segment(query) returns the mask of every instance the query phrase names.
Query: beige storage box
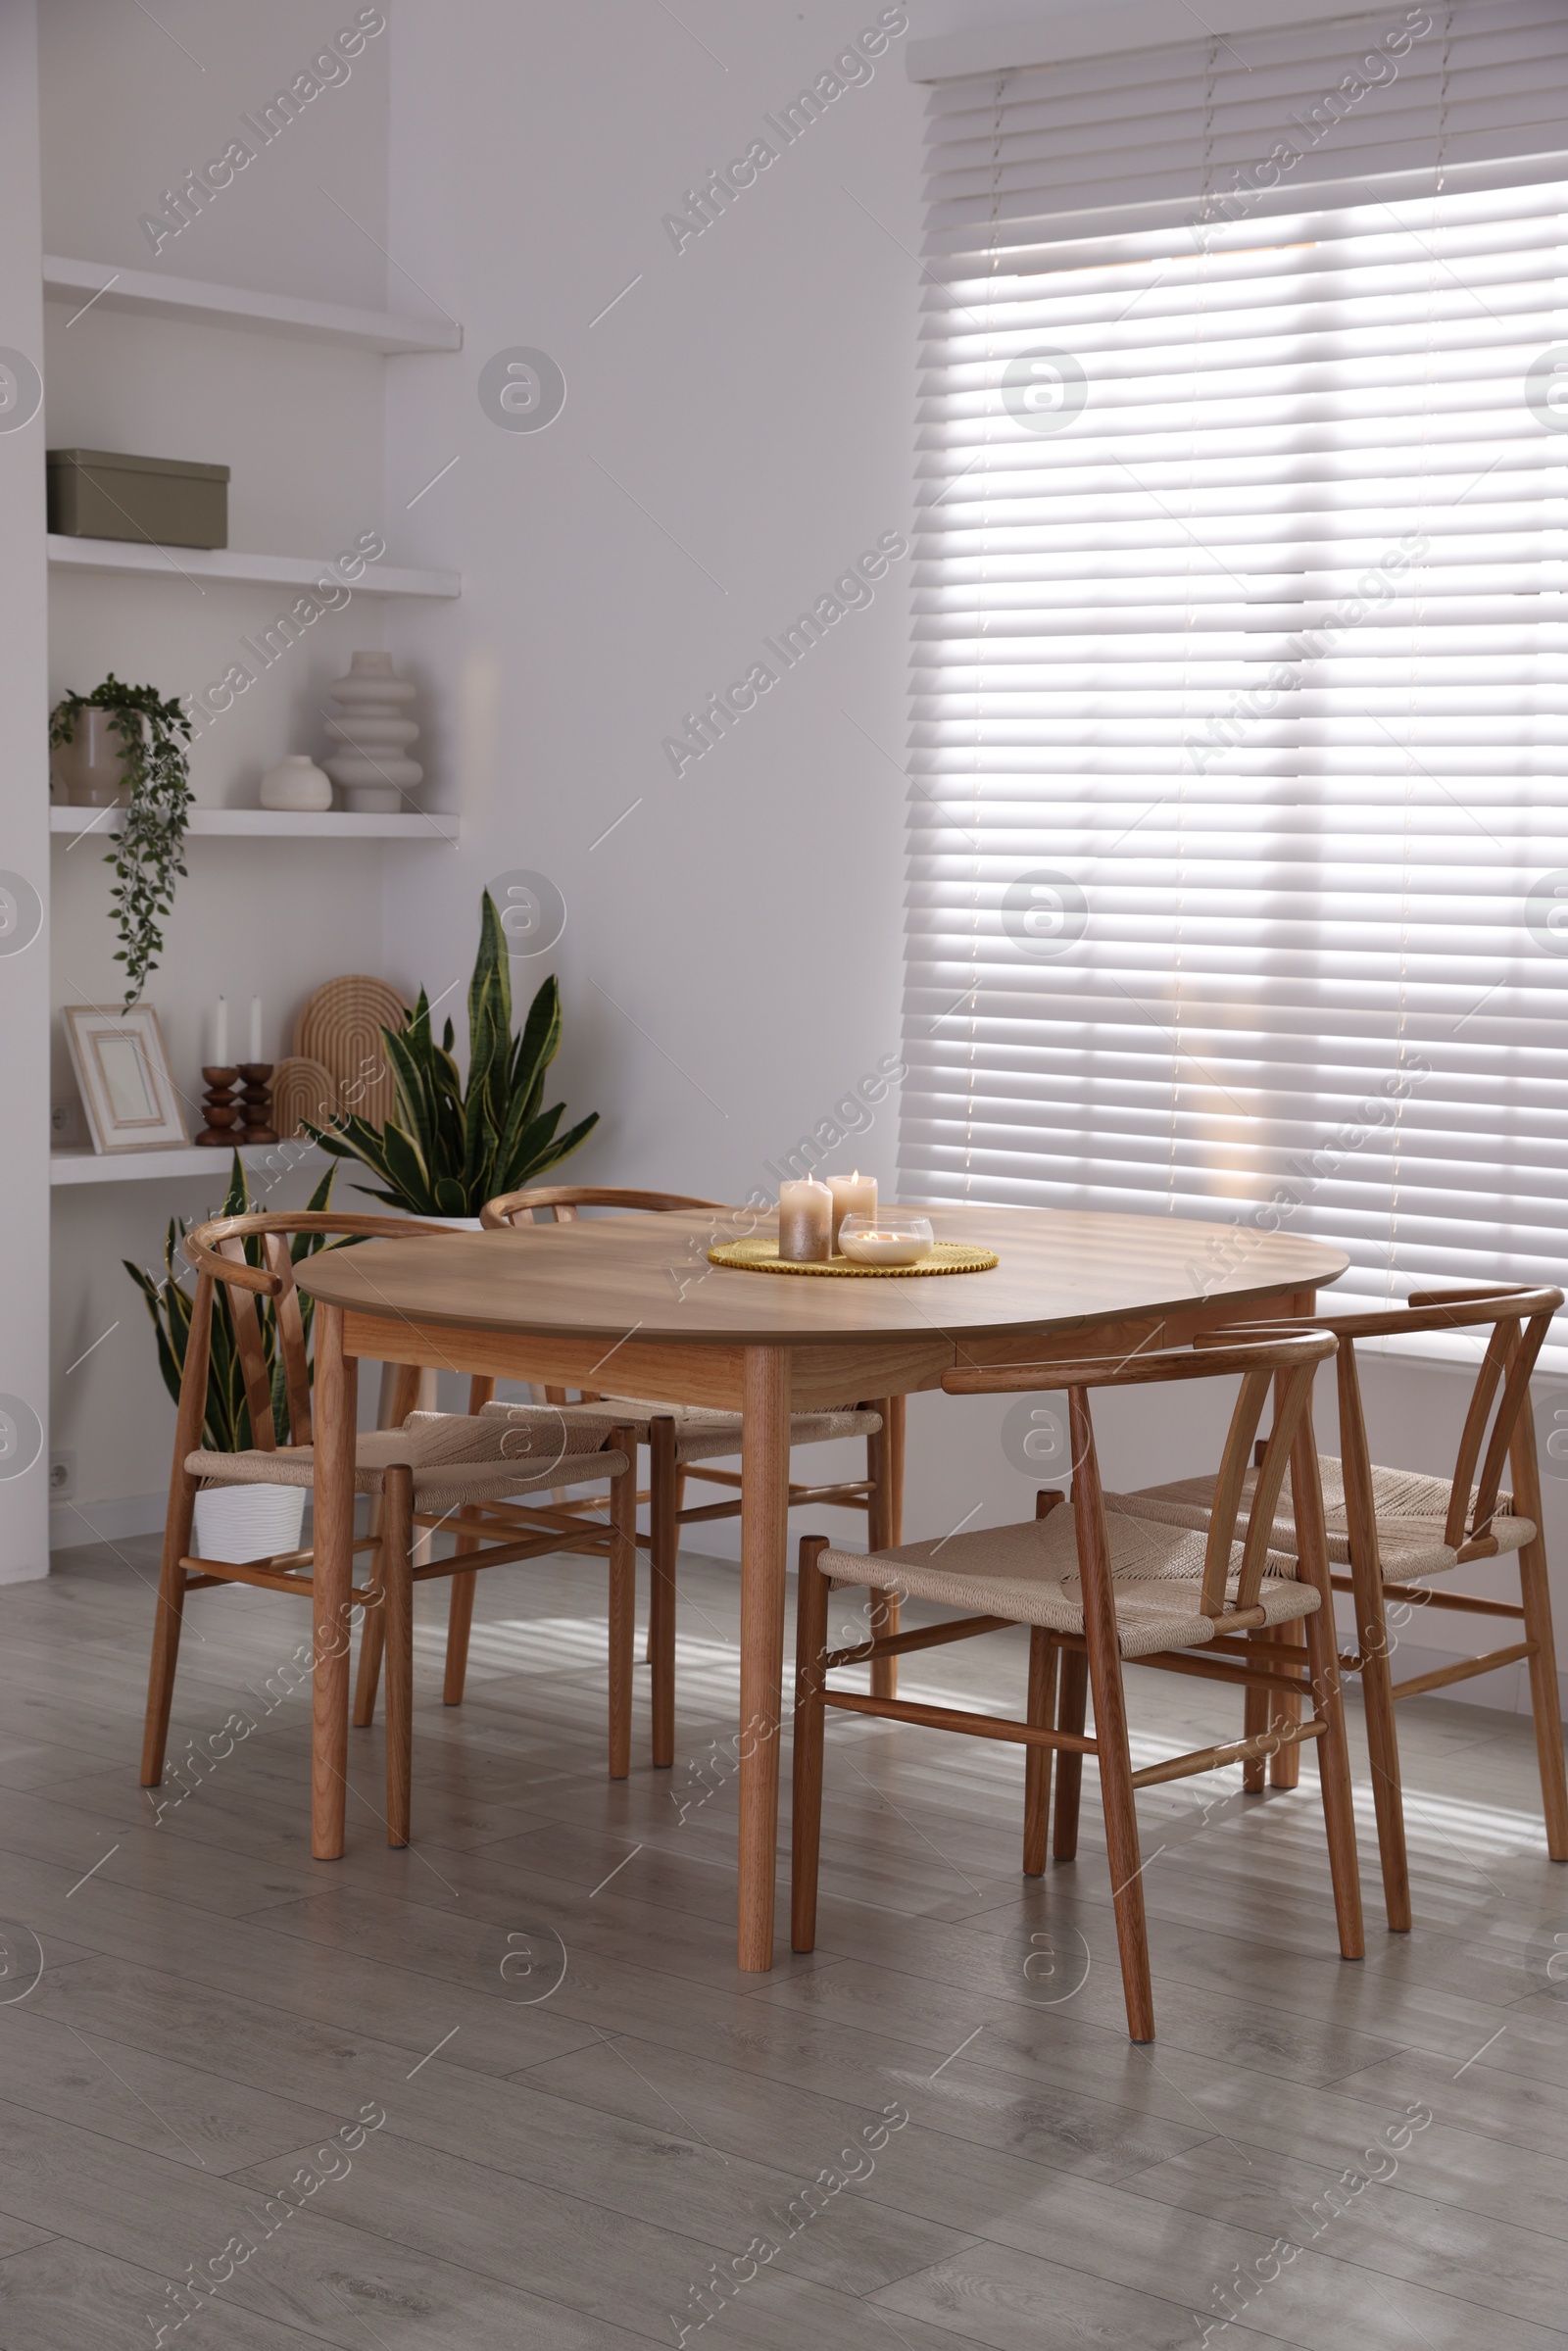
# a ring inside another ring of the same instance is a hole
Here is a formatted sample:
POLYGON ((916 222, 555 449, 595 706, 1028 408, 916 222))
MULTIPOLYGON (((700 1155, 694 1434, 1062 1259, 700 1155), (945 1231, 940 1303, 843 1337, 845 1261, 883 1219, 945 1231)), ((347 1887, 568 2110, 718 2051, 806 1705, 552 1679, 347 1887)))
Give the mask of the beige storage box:
POLYGON ((47 451, 46 456, 48 531, 63 535, 214 549, 227 545, 227 466, 80 449, 47 451))

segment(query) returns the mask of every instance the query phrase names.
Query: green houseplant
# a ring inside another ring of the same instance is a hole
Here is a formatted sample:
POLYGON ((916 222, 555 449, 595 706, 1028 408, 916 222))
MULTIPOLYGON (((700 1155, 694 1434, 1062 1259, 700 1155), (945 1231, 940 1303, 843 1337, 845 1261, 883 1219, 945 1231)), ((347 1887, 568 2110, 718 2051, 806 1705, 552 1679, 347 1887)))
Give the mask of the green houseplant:
MULTIPOLYGON (((303 1487, 265 1482, 199 1488, 195 1497, 195 1552, 198 1557, 238 1562, 282 1557, 299 1549, 306 1494, 303 1487)), ((248 1450, 254 1442, 228 1292, 220 1285, 214 1293, 206 1404, 201 1442, 206 1449, 222 1453, 248 1450)), ((157 1280, 149 1269, 122 1261, 144 1298, 155 1330, 158 1357, 165 1383, 177 1404, 192 1328, 194 1300, 181 1285, 175 1256, 188 1229, 177 1217, 168 1226, 164 1250, 166 1276, 157 1280)), ((300 1441, 290 1427, 285 1375, 272 1301, 263 1298, 258 1303, 275 1439, 280 1445, 300 1441)), ((221 1214, 237 1215, 251 1207, 245 1171, 236 1151, 221 1214)), ((293 1263, 323 1249, 350 1245, 344 1240, 311 1232, 290 1237, 293 1263)), ((335 1170, 329 1169, 307 1202, 312 1211, 327 1208, 335 1170)), ((308 1347, 315 1301, 301 1292, 298 1300, 308 1347)), ((264 1263, 260 1241, 253 1239, 244 1244, 248 1263, 264 1263)))
POLYGON ((183 844, 193 798, 188 785, 188 759, 182 745, 191 741, 191 723, 176 700, 161 698, 154 687, 126 685, 111 672, 89 695, 67 693, 51 712, 50 745, 55 750, 72 744, 83 711, 108 712, 108 727, 122 741, 122 773, 128 795, 123 823, 105 860, 115 868, 118 883, 113 893, 121 941, 115 959, 126 965, 125 1005, 136 1003, 163 951, 162 922, 172 911, 176 877, 184 876, 183 844))
POLYGON ((494 902, 487 891, 482 895, 480 943, 468 992, 469 1052, 466 1089, 453 1053, 455 1030, 448 1019, 440 1047, 435 1044, 425 989, 403 1031, 382 1030, 396 1084, 396 1114, 380 1129, 356 1115, 309 1132, 334 1157, 358 1159, 381 1179, 383 1188, 356 1187, 381 1202, 421 1215, 476 1216, 486 1200, 519 1187, 574 1151, 599 1120, 594 1112, 561 1135, 557 1133, 565 1104, 542 1105, 546 1073, 560 1046, 562 1019, 559 986, 553 975, 536 992, 520 1033, 514 1036, 507 945, 494 902))
MULTIPOLYGON (((215 1291, 207 1401, 202 1443, 210 1451, 246 1451, 254 1444, 228 1294, 220 1285, 215 1291)), ((194 1298, 182 1286, 175 1258, 189 1227, 176 1217, 168 1226, 164 1249, 165 1276, 159 1280, 146 1268, 122 1259, 126 1271, 141 1292, 155 1330, 160 1370, 171 1396, 178 1402, 193 1313, 194 1298)), ((275 1436, 280 1445, 291 1443, 286 1387, 271 1301, 259 1300, 275 1436)), ((251 1207, 246 1172, 236 1151, 221 1215, 245 1214, 251 1207)), ((289 1245, 295 1264, 322 1249, 346 1245, 318 1233, 296 1234, 289 1245)), ((336 1169, 328 1169, 307 1202, 310 1210, 327 1209, 336 1169)), ((314 1301, 301 1291, 298 1300, 308 1345, 312 1326, 314 1301)), ((252 1239, 245 1244, 247 1262, 259 1266, 264 1262, 260 1241, 252 1239)))

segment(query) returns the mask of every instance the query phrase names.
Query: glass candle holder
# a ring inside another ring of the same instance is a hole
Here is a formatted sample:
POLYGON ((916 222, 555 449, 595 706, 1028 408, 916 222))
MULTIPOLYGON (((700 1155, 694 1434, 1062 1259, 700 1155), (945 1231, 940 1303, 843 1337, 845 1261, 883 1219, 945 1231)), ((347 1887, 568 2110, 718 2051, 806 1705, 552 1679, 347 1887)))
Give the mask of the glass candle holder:
POLYGON ((839 1252, 853 1261, 869 1265, 907 1267, 919 1262, 933 1248, 933 1230, 929 1219, 884 1210, 878 1215, 846 1214, 839 1235, 839 1252))

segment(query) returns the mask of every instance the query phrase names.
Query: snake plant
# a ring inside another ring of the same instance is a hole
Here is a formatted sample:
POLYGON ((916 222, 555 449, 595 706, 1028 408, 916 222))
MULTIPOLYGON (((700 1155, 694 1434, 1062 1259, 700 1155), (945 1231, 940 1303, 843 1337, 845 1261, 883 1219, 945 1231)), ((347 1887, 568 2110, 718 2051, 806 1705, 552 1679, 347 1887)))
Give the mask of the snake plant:
POLYGON ((480 943, 468 992, 469 1054, 466 1088, 453 1053, 455 1031, 449 1019, 437 1047, 425 989, 402 1030, 382 1029, 396 1089, 395 1115, 380 1129, 355 1114, 308 1131, 334 1157, 358 1159, 382 1180, 383 1189, 356 1188, 376 1200, 422 1215, 474 1216, 489 1199, 518 1188, 575 1151, 599 1120, 595 1112, 560 1135, 564 1103, 543 1106, 546 1072, 560 1046, 562 1027, 560 990, 553 975, 535 993, 520 1033, 514 1035, 508 948, 494 902, 487 891, 482 895, 480 943))

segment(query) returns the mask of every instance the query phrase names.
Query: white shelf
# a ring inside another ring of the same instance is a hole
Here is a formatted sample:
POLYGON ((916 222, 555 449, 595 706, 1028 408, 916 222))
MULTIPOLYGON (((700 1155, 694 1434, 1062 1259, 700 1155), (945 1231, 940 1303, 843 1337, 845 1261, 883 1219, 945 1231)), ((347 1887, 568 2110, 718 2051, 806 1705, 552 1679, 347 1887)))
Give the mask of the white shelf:
MULTIPOLYGON (((285 557, 219 550, 207 550, 48 534, 46 545, 51 567, 99 572, 150 572, 194 580, 309 588, 331 570, 331 559, 285 557)), ((403 567, 368 563, 360 578, 348 583, 356 594, 457 599, 462 591, 461 574, 453 571, 403 567)))
MULTIPOLYGON (((251 808, 197 808, 191 811, 188 828, 192 835, 259 838, 373 839, 451 844, 460 837, 460 817, 448 811, 373 814, 358 814, 344 810, 302 812, 251 808)), ((108 836, 122 829, 123 809, 105 810, 67 804, 50 806, 50 834, 81 837, 90 833, 108 836)))
MULTIPOLYGON (((53 1187, 163 1179, 213 1178, 220 1189, 226 1189, 231 1162, 231 1148, 194 1147, 104 1154, 85 1150, 53 1151, 50 1155, 50 1182, 53 1187)), ((324 1155, 316 1145, 289 1144, 240 1146, 241 1162, 252 1172, 265 1168, 280 1152, 287 1151, 287 1166, 314 1166, 324 1161, 324 1155)))
POLYGON ((115 270, 111 265, 43 256, 44 297, 97 308, 295 337, 334 341, 384 354, 456 352, 462 348, 463 332, 458 323, 322 303, 135 269, 115 270))

